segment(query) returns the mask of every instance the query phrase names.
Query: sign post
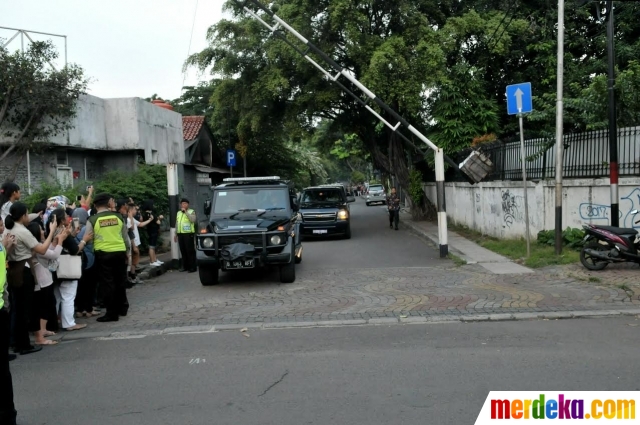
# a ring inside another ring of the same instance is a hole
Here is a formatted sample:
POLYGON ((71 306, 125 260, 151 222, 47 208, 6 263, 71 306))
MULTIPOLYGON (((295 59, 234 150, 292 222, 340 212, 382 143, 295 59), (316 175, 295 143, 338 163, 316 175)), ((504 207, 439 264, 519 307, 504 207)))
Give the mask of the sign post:
POLYGON ((227 151, 227 164, 230 168, 230 174, 232 178, 233 176, 233 169, 236 165, 236 154, 235 150, 229 149, 227 151))
POLYGON ((524 195, 525 213, 526 238, 527 252, 527 257, 530 257, 530 231, 528 205, 528 194, 526 170, 526 162, 523 125, 523 114, 533 112, 531 83, 523 83, 519 84, 507 86, 506 92, 508 115, 518 115, 519 121, 521 148, 521 153, 522 171, 524 195))

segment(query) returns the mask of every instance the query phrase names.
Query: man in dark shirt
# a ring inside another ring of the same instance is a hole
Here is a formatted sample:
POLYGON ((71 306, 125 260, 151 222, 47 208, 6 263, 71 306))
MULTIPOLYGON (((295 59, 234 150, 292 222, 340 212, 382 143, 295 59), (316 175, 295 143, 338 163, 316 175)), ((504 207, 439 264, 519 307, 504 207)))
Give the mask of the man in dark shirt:
POLYGON ((390 228, 393 228, 395 224, 395 230, 398 230, 399 219, 400 203, 400 199, 397 195, 395 188, 391 188, 391 192, 387 197, 386 202, 388 207, 389 215, 389 224, 390 228))

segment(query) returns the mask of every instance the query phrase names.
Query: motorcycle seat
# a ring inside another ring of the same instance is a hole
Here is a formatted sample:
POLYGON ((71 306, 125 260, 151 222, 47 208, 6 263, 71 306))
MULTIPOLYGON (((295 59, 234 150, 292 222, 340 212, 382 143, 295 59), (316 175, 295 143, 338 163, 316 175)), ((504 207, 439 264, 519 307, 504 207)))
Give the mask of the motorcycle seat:
POLYGON ((596 227, 607 231, 608 231, 617 235, 634 235, 634 234, 638 233, 638 229, 630 228, 622 228, 610 226, 598 226, 596 227))

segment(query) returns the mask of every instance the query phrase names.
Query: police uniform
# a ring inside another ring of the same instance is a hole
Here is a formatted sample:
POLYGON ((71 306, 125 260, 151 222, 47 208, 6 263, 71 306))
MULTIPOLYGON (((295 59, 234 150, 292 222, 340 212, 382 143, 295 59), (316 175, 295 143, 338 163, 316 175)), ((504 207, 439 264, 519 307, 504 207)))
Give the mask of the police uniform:
POLYGON ((195 210, 188 208, 185 213, 180 210, 177 214, 176 223, 176 229, 180 250, 183 260, 183 271, 195 272, 197 270, 195 246, 195 223, 191 221, 190 216, 195 216, 195 210))
POLYGON ((126 294, 127 271, 125 267, 127 260, 127 251, 130 244, 125 223, 121 214, 106 210, 97 213, 89 218, 86 226, 92 229, 96 272, 100 279, 99 283, 107 311, 105 315, 97 320, 102 321, 115 321, 120 316, 126 316, 129 306, 126 294))

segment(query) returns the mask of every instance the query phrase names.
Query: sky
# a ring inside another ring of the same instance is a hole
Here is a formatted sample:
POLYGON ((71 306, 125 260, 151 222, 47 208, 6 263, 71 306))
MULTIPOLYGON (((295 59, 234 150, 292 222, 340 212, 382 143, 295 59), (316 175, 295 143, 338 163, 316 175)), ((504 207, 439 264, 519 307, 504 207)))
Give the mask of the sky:
MULTIPOLYGON (((208 79, 209 75, 200 75, 196 69, 188 71, 185 79, 182 68, 187 57, 193 27, 193 35, 190 52, 198 52, 207 46, 206 33, 208 28, 222 18, 223 0, 110 0, 106 1, 88 0, 0 0, 0 26, 63 35, 67 35, 67 57, 69 62, 82 66, 91 80, 88 90, 90 94, 104 98, 133 97, 149 97, 154 94, 166 99, 174 99, 180 96, 182 85, 195 85, 200 81, 208 79)), ((61 56, 58 64, 64 64, 64 38, 30 34, 35 41, 51 39, 58 48, 61 56)), ((13 51, 21 48, 21 41, 19 36, 6 47, 13 51)), ((0 38, 10 39, 17 31, 0 29, 0 38)))

